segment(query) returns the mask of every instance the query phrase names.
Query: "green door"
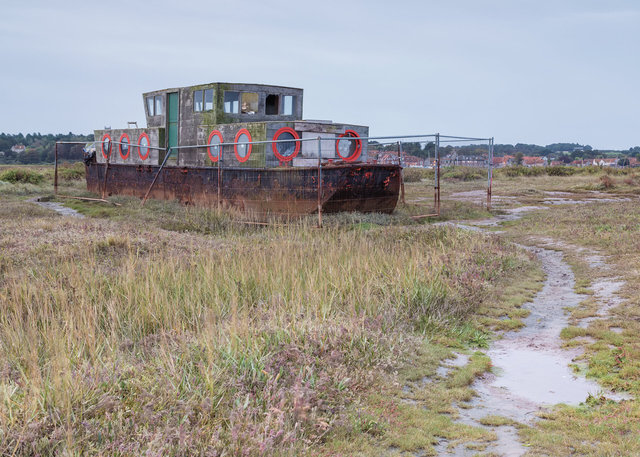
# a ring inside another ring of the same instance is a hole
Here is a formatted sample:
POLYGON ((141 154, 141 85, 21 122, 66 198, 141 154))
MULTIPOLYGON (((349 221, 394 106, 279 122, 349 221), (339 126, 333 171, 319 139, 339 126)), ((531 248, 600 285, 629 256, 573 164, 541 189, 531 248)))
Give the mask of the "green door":
MULTIPOLYGON (((178 145, 178 126, 179 110, 178 93, 167 93, 167 128, 168 136, 167 138, 168 142, 167 147, 174 147, 178 145)), ((177 150, 171 156, 176 157, 177 150)))

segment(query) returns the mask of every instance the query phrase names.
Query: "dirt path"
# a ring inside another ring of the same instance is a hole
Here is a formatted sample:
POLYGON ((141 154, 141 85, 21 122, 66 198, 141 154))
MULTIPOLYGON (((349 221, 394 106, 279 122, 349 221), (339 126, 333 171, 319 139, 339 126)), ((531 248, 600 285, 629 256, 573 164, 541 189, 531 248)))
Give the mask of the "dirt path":
MULTIPOLYGON (((532 312, 524 321, 525 327, 518 331, 509 332, 492 344, 487 352, 494 366, 492 372, 477 380, 472 386, 477 395, 473 400, 459 408, 459 422, 488 429, 480 421, 487 416, 500 416, 521 424, 530 424, 535 421, 540 410, 559 403, 575 405, 586 400, 589 394, 597 395, 603 390, 597 383, 575 375, 569 366, 574 358, 580 355, 580 349, 569 350, 561 348, 560 331, 569 324, 565 309, 576 306, 587 297, 576 294, 574 276, 561 251, 546 249, 542 246, 558 249, 558 244, 552 240, 541 239, 536 247, 530 248, 540 260, 546 276, 542 290, 525 307, 532 312)), ((491 428, 496 434, 497 440, 489 444, 484 451, 510 457, 520 456, 526 453, 527 448, 519 441, 516 426, 510 424, 491 428)), ((519 207, 506 210, 506 214, 485 221, 455 224, 463 228, 476 230, 521 217, 526 212, 547 207, 519 207)), ((603 313, 617 300, 614 295, 622 283, 602 281, 593 285, 603 313)), ((454 445, 443 441, 437 448, 438 455, 463 457, 477 455, 479 443, 465 443, 454 445), (474 444, 473 449, 468 449, 469 444, 474 444)), ((581 247, 575 249, 582 249, 580 255, 586 257, 599 257, 581 247)), ((605 262, 600 258, 598 268, 606 268, 605 262)), ((621 398, 606 392, 607 397, 615 399, 621 398)))

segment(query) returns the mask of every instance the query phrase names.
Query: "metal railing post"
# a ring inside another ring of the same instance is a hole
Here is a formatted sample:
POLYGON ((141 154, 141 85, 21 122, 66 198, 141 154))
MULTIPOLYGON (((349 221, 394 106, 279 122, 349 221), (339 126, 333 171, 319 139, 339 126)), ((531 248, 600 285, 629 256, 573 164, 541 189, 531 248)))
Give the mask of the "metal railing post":
POLYGON ((58 144, 56 141, 55 145, 54 154, 54 163, 55 161, 54 170, 54 195, 58 195, 58 144))
POLYGON ((318 163, 317 178, 318 182, 317 187, 317 196, 318 218, 318 228, 322 228, 322 182, 321 151, 321 138, 319 137, 317 138, 318 144, 318 163))
POLYGON ((488 172, 487 195, 487 211, 491 211, 492 187, 492 171, 493 149, 493 144, 494 140, 493 137, 489 140, 488 163, 488 172))
POLYGON ((437 216, 440 216, 440 159, 439 152, 440 138, 440 134, 436 132, 435 153, 435 176, 434 199, 434 204, 437 216))
POLYGON ((406 204, 405 197, 404 176, 403 165, 403 157, 402 142, 398 140, 397 144, 398 150, 398 164, 400 167, 400 178, 401 202, 402 204, 406 204))
POLYGON ((218 207, 218 211, 222 210, 221 209, 222 204, 221 195, 221 186, 222 172, 221 167, 222 155, 222 151, 223 147, 219 146, 218 152, 218 156, 217 179, 217 193, 218 207))

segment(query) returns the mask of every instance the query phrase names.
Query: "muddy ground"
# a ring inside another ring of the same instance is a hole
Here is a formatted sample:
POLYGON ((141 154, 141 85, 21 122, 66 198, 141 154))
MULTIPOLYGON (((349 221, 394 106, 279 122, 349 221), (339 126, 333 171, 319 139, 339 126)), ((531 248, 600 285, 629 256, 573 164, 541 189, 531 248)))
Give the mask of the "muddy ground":
MULTIPOLYGON (((571 268, 564 258, 563 250, 575 253, 587 262, 591 268, 597 269, 604 274, 591 286, 598 305, 597 316, 583 319, 576 324, 584 329, 592 320, 606 317, 610 309, 621 302, 616 294, 625 283, 611 274, 605 257, 596 251, 569 245, 547 238, 532 238, 526 240, 528 246, 524 247, 533 251, 540 261, 546 277, 542 290, 524 307, 531 311, 522 329, 505 333, 491 345, 487 353, 493 364, 492 372, 481 377, 472 386, 478 396, 458 408, 460 423, 488 428, 486 418, 497 416, 504 418, 504 425, 490 427, 496 434, 497 440, 490 443, 451 443, 443 441, 436 447, 439 456, 476 456, 479 449, 486 453, 511 457, 523 456, 527 450, 526 443, 522 443, 518 435, 519 425, 530 425, 536 421, 540 412, 556 404, 578 405, 590 396, 596 397, 603 396, 618 401, 627 397, 603 390, 598 384, 575 373, 571 365, 581 354, 581 348, 563 349, 560 333, 570 323, 567 310, 576 306, 587 297, 575 292, 575 279, 571 268)), ((507 206, 501 215, 482 221, 472 221, 454 224, 462 228, 481 231, 494 228, 506 221, 513 221, 530 211, 545 209, 549 206, 519 206, 515 198, 497 198, 496 204, 507 206)), ((542 205, 587 204, 602 200, 602 196, 593 193, 580 197, 567 193, 549 192, 542 205)), ((473 201, 478 200, 479 193, 473 191, 454 194, 453 199, 473 201)), ((469 358, 460 353, 458 359, 444 370, 465 364, 469 358)))

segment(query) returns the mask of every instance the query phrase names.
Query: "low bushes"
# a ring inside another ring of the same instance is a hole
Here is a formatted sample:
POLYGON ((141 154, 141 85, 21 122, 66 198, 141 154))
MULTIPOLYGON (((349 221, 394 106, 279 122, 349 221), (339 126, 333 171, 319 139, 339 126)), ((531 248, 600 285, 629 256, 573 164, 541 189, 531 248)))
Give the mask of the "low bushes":
POLYGON ((64 180, 67 181, 79 180, 85 178, 85 169, 83 163, 80 162, 72 164, 65 164, 59 167, 59 177, 64 180))
POLYGON ((442 177, 446 179, 455 179, 465 181, 470 181, 487 178, 487 171, 485 168, 473 167, 457 166, 459 167, 448 167, 443 170, 442 177))
POLYGON ((406 168, 403 170, 404 182, 419 182, 424 179, 433 179, 434 175, 434 169, 417 168, 406 168))
POLYGON ((0 181, 10 182, 14 184, 17 183, 38 184, 42 182, 44 178, 44 175, 27 169, 9 169, 0 173, 0 181))
POLYGON ((546 168, 546 171, 549 176, 570 176, 575 174, 578 172, 578 168, 573 167, 561 166, 553 166, 546 168))

